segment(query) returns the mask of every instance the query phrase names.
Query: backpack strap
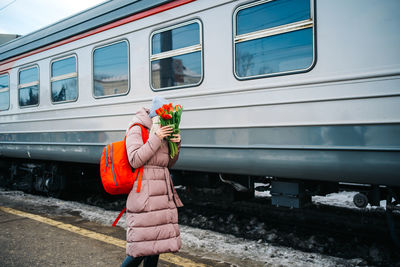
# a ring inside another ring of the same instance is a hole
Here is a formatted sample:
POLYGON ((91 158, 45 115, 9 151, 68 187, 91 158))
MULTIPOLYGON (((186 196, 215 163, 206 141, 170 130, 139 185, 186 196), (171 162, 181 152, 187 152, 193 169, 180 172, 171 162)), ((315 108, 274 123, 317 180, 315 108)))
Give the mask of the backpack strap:
POLYGON ((119 220, 125 212, 126 210, 126 206, 120 213, 117 217, 112 225, 112 227, 115 227, 119 220))
MULTIPOLYGON (((129 128, 125 136, 124 142, 126 147, 126 138, 129 131, 133 126, 140 126, 141 130, 142 137, 143 143, 144 144, 146 143, 149 137, 149 134, 146 128, 142 125, 138 123, 133 123, 129 128)), ((133 174, 133 184, 138 176, 138 178, 137 192, 140 192, 141 187, 141 183, 143 175, 143 166, 142 166, 139 168, 135 169, 134 173, 133 174)), ((126 210, 126 206, 120 213, 117 217, 112 225, 114 227, 115 227, 119 220, 125 212, 126 210)))
MULTIPOLYGON (((135 169, 134 173, 133 174, 133 184, 135 181, 137 177, 138 179, 137 190, 135 191, 139 193, 141 188, 141 184, 143 175, 143 166, 142 166, 139 168, 135 169)), ((142 135, 143 144, 145 144, 147 141, 149 137, 149 134, 146 128, 142 125, 138 123, 134 123, 129 127, 128 132, 134 126, 140 126, 142 135)), ((126 143, 126 139, 127 135, 126 133, 125 140, 125 145, 126 143)))
POLYGON ((128 130, 125 136, 125 139, 124 140, 126 144, 126 138, 128 133, 133 126, 140 126, 141 130, 143 143, 146 143, 149 137, 149 133, 146 128, 142 125, 138 123, 135 123, 131 125, 128 130))

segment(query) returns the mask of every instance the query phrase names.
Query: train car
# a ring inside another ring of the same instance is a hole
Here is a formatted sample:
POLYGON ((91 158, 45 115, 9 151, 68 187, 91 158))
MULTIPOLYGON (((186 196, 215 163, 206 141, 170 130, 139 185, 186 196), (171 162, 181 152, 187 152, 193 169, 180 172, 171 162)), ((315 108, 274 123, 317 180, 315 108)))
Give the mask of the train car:
MULTIPOLYGON (((109 1, 0 46, 0 155, 11 173, 22 165, 29 169, 41 162, 67 164, 98 164, 103 145, 123 138, 127 125, 139 107, 149 106, 153 97, 159 95, 183 106, 182 134, 183 140, 180 158, 175 168, 176 174, 190 179, 190 171, 218 174, 222 181, 252 188, 252 177, 273 177, 271 190, 275 204, 288 205, 301 201, 301 196, 307 189, 342 184, 363 185, 365 195, 360 195, 359 205, 374 204, 383 188, 398 192, 400 185, 400 71, 400 2, 396 0, 379 1, 259 0, 207 0, 145 1, 109 1)), ((51 169, 45 175, 37 175, 33 182, 43 190, 54 190, 43 185, 54 183, 51 169)))

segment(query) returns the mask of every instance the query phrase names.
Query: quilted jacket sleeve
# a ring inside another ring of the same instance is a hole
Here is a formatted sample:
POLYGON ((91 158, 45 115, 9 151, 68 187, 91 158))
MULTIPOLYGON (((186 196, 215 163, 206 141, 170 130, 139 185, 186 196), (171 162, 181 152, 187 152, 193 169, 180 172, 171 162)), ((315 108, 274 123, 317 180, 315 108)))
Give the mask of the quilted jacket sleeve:
POLYGON ((126 139, 126 146, 128 158, 130 165, 134 168, 138 168, 142 166, 154 155, 161 145, 161 140, 154 134, 150 134, 149 138, 145 144, 143 144, 142 136, 141 132, 141 128, 137 126, 133 126, 129 131, 126 139))
POLYGON ((179 157, 180 150, 181 144, 181 142, 179 142, 177 146, 178 150, 178 153, 171 159, 170 157, 168 164, 168 168, 170 168, 175 164, 179 157))

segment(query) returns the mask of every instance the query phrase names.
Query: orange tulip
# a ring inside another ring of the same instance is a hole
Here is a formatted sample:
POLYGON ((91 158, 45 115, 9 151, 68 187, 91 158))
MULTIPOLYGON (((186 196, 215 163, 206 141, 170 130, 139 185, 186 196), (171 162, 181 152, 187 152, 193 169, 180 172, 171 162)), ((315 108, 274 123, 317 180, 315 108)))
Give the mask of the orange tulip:
POLYGON ((160 108, 155 111, 157 115, 161 116, 164 112, 165 111, 161 108, 160 108))
POLYGON ((161 107, 166 111, 164 112, 169 112, 169 106, 165 104, 161 107))
POLYGON ((172 119, 172 115, 170 114, 162 114, 161 117, 166 120, 172 119))

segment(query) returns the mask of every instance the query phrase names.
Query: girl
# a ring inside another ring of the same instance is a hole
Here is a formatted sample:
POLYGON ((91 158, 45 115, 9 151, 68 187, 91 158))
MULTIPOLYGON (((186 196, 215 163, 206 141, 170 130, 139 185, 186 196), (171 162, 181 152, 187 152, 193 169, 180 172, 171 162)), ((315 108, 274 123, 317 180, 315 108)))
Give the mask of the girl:
POLYGON ((168 104, 166 100, 160 97, 154 97, 151 110, 142 107, 136 114, 136 116, 130 125, 138 123, 151 130, 147 142, 143 144, 140 126, 134 126, 127 132, 126 145, 129 162, 133 168, 138 168, 144 165, 143 175, 140 192, 136 192, 138 181, 137 178, 127 200, 127 245, 126 249, 127 257, 120 267, 137 266, 144 260, 144 267, 148 267, 157 266, 159 254, 169 252, 177 252, 181 246, 180 234, 178 224, 178 216, 177 207, 183 206, 181 201, 174 188, 168 168, 172 167, 178 159, 181 139, 180 134, 174 134, 170 141, 174 142, 178 144, 178 154, 172 159, 170 158, 167 140, 165 138, 169 136, 172 132, 172 128, 168 126, 160 127, 157 122, 158 116, 154 112, 164 104, 168 104))

